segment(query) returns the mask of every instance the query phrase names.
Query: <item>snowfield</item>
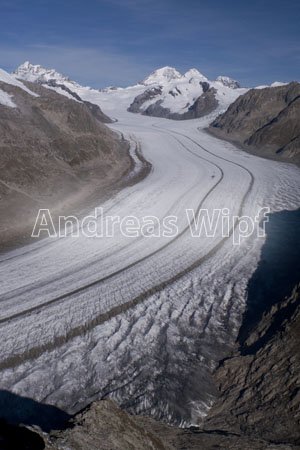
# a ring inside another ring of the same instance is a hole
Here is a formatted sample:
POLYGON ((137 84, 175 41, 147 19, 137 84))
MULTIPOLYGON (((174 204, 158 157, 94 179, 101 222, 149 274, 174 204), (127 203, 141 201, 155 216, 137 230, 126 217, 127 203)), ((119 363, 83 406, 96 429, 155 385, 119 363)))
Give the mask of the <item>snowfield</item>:
POLYGON ((140 237, 128 238, 119 233, 113 238, 76 238, 46 239, 0 256, 0 333, 2 345, 0 351, 1 388, 54 405, 73 413, 94 399, 109 395, 130 410, 149 414, 180 425, 195 424, 211 405, 215 392, 209 375, 212 368, 233 344, 238 331, 245 304, 247 282, 256 267, 264 240, 254 235, 243 241, 240 246, 233 246, 232 236, 223 237, 219 228, 214 238, 192 237, 187 222, 185 209, 228 208, 231 215, 247 215, 254 217, 260 208, 268 206, 273 211, 298 208, 300 204, 299 169, 294 166, 265 160, 240 151, 230 144, 208 135, 204 129, 213 118, 176 122, 128 113, 126 109, 140 88, 99 91, 79 87, 75 90, 81 98, 98 104, 105 113, 119 120, 110 126, 121 133, 135 145, 140 144, 144 156, 152 165, 151 173, 139 183, 127 188, 102 205, 105 215, 135 216, 141 220, 145 216, 155 216, 161 219, 169 215, 178 216, 179 234, 175 237, 140 237))

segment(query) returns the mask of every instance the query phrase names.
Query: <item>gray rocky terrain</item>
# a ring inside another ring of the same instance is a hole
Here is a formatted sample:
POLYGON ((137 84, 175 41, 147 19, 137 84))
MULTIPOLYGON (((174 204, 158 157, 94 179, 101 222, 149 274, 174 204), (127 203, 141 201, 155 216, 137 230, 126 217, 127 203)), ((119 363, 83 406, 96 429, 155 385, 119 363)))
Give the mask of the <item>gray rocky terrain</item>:
POLYGON ((261 89, 253 89, 241 96, 231 105, 225 113, 216 118, 209 128, 209 131, 216 136, 236 143, 252 153, 268 158, 276 159, 300 164, 300 83, 296 82, 292 82, 286 85, 261 89))
POLYGON ((0 81, 1 90, 11 95, 16 107, 0 105, 0 244, 2 249, 18 242, 25 236, 30 235, 38 209, 47 208, 67 215, 83 203, 88 206, 95 193, 99 199, 107 194, 131 168, 132 161, 128 153, 128 143, 122 140, 101 122, 108 119, 98 106, 70 99, 38 84, 25 82, 38 96, 34 97, 21 88, 0 81))

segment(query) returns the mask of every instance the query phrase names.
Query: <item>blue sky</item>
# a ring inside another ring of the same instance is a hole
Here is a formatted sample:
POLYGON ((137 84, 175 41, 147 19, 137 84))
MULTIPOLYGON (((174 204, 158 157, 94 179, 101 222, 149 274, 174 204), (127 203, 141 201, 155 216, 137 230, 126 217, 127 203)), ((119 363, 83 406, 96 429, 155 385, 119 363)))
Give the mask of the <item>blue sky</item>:
POLYGON ((0 0, 0 68, 10 71, 26 60, 58 70, 83 84, 99 87, 110 85, 125 86, 136 82, 158 67, 169 65, 183 71, 194 66, 212 80, 219 75, 228 75, 240 81, 247 87, 276 81, 300 80, 300 0, 98 0, 0 0))

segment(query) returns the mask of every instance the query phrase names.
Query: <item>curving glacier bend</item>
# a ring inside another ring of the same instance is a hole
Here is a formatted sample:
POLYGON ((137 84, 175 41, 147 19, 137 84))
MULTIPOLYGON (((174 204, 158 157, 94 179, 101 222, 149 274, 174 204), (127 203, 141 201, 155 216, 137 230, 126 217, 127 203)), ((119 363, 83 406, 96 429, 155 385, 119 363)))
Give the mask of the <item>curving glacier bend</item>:
POLYGON ((1 387, 43 402, 54 404, 70 413, 75 412, 94 399, 108 395, 130 410, 145 413, 182 425, 195 424, 210 406, 215 394, 209 372, 235 342, 245 304, 247 282, 257 265, 264 240, 254 235, 243 241, 240 246, 234 246, 231 237, 223 237, 219 228, 214 237, 192 237, 187 226, 185 209, 228 208, 231 215, 256 215, 259 208, 268 206, 273 211, 298 208, 300 204, 299 169, 294 166, 265 160, 241 152, 231 145, 208 135, 204 129, 213 118, 176 122, 128 113, 126 109, 136 92, 130 90, 101 92, 78 88, 81 98, 100 104, 104 112, 118 120, 111 126, 131 141, 133 150, 138 142, 145 158, 152 164, 151 173, 139 183, 128 187, 101 206, 105 214, 136 217, 155 216, 161 219, 168 215, 178 216, 179 234, 172 238, 125 237, 118 232, 114 238, 76 238, 46 239, 8 253, 0 258, 0 329, 2 345, 0 352, 1 387))

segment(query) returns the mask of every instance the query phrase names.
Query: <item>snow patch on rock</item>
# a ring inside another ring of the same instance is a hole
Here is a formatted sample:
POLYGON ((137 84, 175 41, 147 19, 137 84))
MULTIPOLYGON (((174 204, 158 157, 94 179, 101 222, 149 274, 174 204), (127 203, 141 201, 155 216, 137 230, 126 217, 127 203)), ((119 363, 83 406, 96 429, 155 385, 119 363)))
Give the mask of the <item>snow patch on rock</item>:
POLYGON ((13 97, 2 90, 0 88, 0 104, 8 107, 12 107, 12 108, 16 107, 16 104, 10 99, 13 97))

